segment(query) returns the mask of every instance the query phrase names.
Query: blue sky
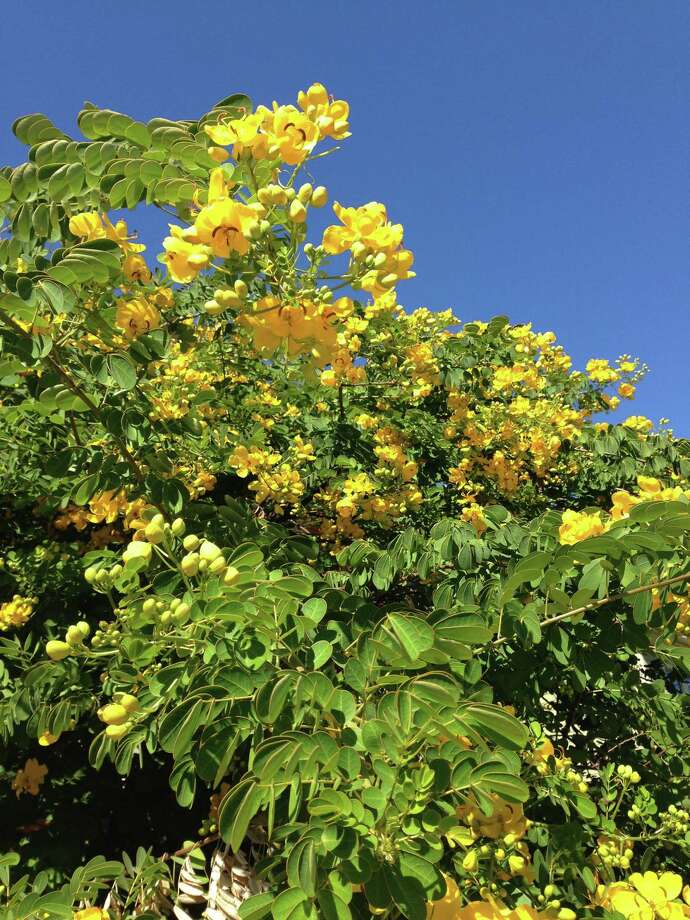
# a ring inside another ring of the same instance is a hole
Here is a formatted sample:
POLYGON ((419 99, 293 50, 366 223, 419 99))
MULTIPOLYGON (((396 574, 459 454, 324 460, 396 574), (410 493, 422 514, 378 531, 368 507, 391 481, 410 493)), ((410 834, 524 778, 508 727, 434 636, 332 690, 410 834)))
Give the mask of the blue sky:
MULTIPOLYGON (((318 176, 341 202, 354 205, 373 199, 385 202, 393 219, 406 225, 406 244, 415 251, 418 277, 399 286, 400 301, 407 307, 453 308, 462 319, 485 319, 500 312, 555 332, 580 366, 590 356, 614 358, 624 352, 639 355, 652 369, 626 413, 670 418, 675 432, 690 437, 688 269, 689 214, 688 151, 690 4, 685 0, 447 0, 318 2, 185 3, 175 0, 112 4, 81 0, 26 0, 4 5, 2 20, 4 90, 0 96, 0 162, 15 164, 23 155, 8 126, 19 115, 42 110, 69 133, 84 98, 143 120, 156 116, 195 117, 230 92, 245 91, 257 102, 292 102, 298 90, 317 80, 351 104, 353 134, 339 154, 324 161, 318 176)), ((133 221, 154 249, 151 220, 144 214, 133 221)))

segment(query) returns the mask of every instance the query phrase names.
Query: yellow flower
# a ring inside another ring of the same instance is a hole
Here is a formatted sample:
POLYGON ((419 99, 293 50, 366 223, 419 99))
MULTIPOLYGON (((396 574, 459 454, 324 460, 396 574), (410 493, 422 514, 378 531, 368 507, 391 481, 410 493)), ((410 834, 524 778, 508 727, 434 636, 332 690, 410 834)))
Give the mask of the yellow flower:
POLYGON ((11 628, 18 628, 24 625, 28 620, 33 612, 37 599, 35 598, 24 597, 16 593, 10 601, 0 604, 0 631, 5 631, 11 628))
POLYGON ((606 527, 600 518, 600 512, 590 513, 567 510, 562 513, 562 523, 559 528, 559 540, 561 544, 571 545, 587 538, 605 533, 606 527))
POLYGON ((498 839, 510 834, 514 835, 517 840, 526 833, 527 825, 521 805, 507 802, 497 795, 492 793, 493 811, 491 815, 485 815, 476 804, 470 803, 459 806, 456 810, 457 815, 471 830, 474 838, 485 837, 492 839, 498 839))
POLYGON ((319 139, 319 128, 311 119, 292 106, 276 107, 270 120, 269 130, 273 144, 276 148, 281 160, 290 165, 300 164, 309 155, 319 139))
POLYGON ((298 103, 310 119, 317 123, 321 137, 328 136, 336 140, 343 139, 350 136, 348 120, 349 114, 349 104, 342 100, 331 100, 325 87, 320 82, 311 85, 307 91, 299 91, 298 96, 298 103))
POLYGON ((221 147, 211 146, 207 149, 209 154, 216 162, 221 163, 225 162, 229 157, 229 153, 221 147))
POLYGON ((641 496, 646 498, 661 493, 662 489, 662 485, 660 481, 653 477, 649 477, 641 475, 637 477, 637 483, 640 490, 641 496))
POLYGON ((106 910, 96 907, 87 907, 73 913, 73 920, 109 920, 109 915, 106 910))
POLYGON ((333 206, 333 210, 343 226, 332 225, 324 231, 322 244, 327 253, 339 254, 350 248, 356 243, 362 243, 366 248, 378 251, 393 251, 401 244, 403 235, 403 225, 388 223, 386 207, 378 202, 371 202, 359 207, 344 207, 336 202, 333 206))
POLYGON ((38 744, 45 747, 49 746, 57 742, 60 738, 60 734, 55 735, 45 730, 38 738, 38 744))
POLYGON ((186 231, 176 225, 170 225, 171 235, 165 238, 163 245, 166 253, 159 258, 166 264, 171 278, 176 282, 187 283, 195 279, 199 272, 210 265, 213 253, 209 247, 197 242, 195 228, 190 228, 193 232, 186 231), (193 240, 188 237, 193 236, 193 240))
POLYGON ((152 276, 146 262, 142 256, 138 254, 129 254, 125 259, 122 266, 123 273, 126 280, 147 283, 150 281, 152 276))
POLYGON ((591 380, 596 383, 605 384, 614 382, 619 379, 620 373, 617 369, 611 367, 607 359, 591 359, 587 362, 586 371, 591 380))
POLYGON ((244 115, 238 119, 232 119, 223 121, 216 125, 205 125, 204 130, 215 144, 226 146, 239 144, 243 145, 252 143, 259 133, 263 120, 263 115, 261 111, 257 111, 257 113, 244 115))
POLYGON ((457 884, 454 879, 447 875, 444 876, 446 884, 446 892, 442 898, 436 901, 427 904, 427 920, 454 920, 461 908, 462 902, 462 897, 457 884))
POLYGON ((121 301, 117 308, 116 319, 117 325, 124 330, 125 336, 130 339, 159 328, 161 320, 160 314, 155 306, 143 298, 136 298, 129 301, 121 301))
POLYGON ((646 433, 653 428, 653 422, 644 416, 630 416, 623 422, 623 426, 641 433, 646 433))
POLYGON ((479 537, 486 531, 487 525, 483 510, 481 506, 474 502, 462 510, 462 518, 473 526, 479 537))
POLYGON ((626 881, 617 882, 605 887, 601 886, 597 891, 596 900, 599 905, 615 911, 632 920, 653 920, 658 917, 664 920, 682 920, 686 915, 683 903, 677 901, 681 893, 683 882, 680 876, 671 872, 658 873, 651 871, 641 873, 632 873, 626 881))
POLYGON ((215 255, 224 258, 233 252, 243 255, 249 251, 249 242, 246 233, 250 225, 256 222, 256 212, 248 206, 228 198, 220 198, 202 209, 196 217, 195 226, 199 242, 210 246, 215 255))
POLYGON ((125 253, 132 252, 140 252, 146 249, 144 245, 133 243, 126 222, 120 219, 114 226, 106 214, 100 215, 96 212, 83 212, 70 218, 69 225, 70 232, 84 241, 88 241, 107 238, 117 243, 125 253))
POLYGON ((17 772, 12 783, 12 788, 15 792, 17 797, 26 792, 32 795, 37 795, 48 771, 47 767, 34 758, 26 759, 25 766, 17 772))
POLYGON ((104 237, 103 225, 100 216, 97 212, 84 212, 70 217, 69 224, 69 230, 72 235, 85 240, 90 240, 104 237))
POLYGON ((632 507, 639 503, 639 499, 624 490, 620 490, 615 492, 612 497, 612 507, 610 512, 611 516, 615 521, 628 516, 632 507))
POLYGON ((173 306, 174 302, 174 296, 173 292, 170 288, 162 287, 157 287, 153 293, 149 294, 149 298, 152 303, 160 309, 164 309, 173 306))
POLYGON ((635 393, 635 386, 629 383, 625 382, 619 385, 618 390, 618 394, 623 398, 632 399, 635 393))

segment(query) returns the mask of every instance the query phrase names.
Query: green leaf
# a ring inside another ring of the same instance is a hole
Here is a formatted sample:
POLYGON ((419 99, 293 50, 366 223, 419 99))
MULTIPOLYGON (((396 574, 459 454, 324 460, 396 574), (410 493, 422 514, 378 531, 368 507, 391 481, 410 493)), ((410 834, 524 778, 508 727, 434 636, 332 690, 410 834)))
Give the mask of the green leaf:
POLYGON ((262 920, 271 913, 271 908, 274 898, 272 892, 265 892, 249 898, 240 905, 238 913, 241 920, 262 920))
POLYGON ((119 354, 111 354, 106 357, 106 365, 110 375, 121 390, 130 390, 137 384, 137 373, 134 365, 125 355, 119 354))
POLYGON ((584 820, 591 821, 597 816, 597 808, 595 804, 590 798, 585 795, 579 794, 573 794, 572 798, 578 812, 584 820))
POLYGON ((320 910, 326 920, 351 920, 352 916, 349 905, 335 892, 325 889, 321 889, 318 893, 318 902, 320 910))
POLYGON ((304 839, 297 842, 291 849, 287 858, 286 867, 288 884, 303 891, 310 898, 316 895, 316 879, 317 867, 315 845, 313 839, 304 839))
POLYGON ((482 738, 487 738, 496 743, 514 750, 521 750, 525 747, 528 737, 528 729, 514 717, 500 707, 489 704, 477 702, 461 704, 458 719, 466 728, 475 730, 482 738))
POLYGON ((235 854, 239 851, 246 835, 251 820, 256 815, 263 803, 263 793, 252 777, 243 780, 239 783, 226 795, 221 804, 219 814, 219 828, 221 836, 230 846, 235 854))
POLYGON ((314 669, 318 669, 330 659, 333 653, 333 647, 331 643, 325 640, 319 640, 313 644, 311 649, 313 658, 313 662, 312 665, 314 669))
POLYGON ((313 909, 305 893, 299 889, 293 887, 281 892, 274 900, 272 906, 272 914, 275 920, 308 920, 313 914, 313 909))
POLYGON ((410 659, 417 660, 421 654, 432 646, 434 642, 434 629, 417 617, 408 616, 398 613, 389 613, 387 621, 396 637, 410 659))

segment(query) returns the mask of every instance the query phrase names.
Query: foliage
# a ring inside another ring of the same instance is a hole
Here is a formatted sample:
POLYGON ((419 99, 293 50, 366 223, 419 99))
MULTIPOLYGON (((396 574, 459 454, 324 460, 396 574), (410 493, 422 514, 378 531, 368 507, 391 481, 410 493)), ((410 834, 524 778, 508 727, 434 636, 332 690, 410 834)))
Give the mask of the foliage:
POLYGON ((690 453, 686 442, 638 415, 618 425, 595 420, 633 394, 646 369, 627 355, 575 369, 554 336, 501 318, 462 324, 449 312, 406 311, 397 303, 397 284, 412 276, 413 258, 381 203, 334 208, 334 223, 318 222, 329 193, 311 182, 319 160, 349 136, 348 107, 315 83, 291 106, 255 109, 244 95, 229 96, 196 121, 140 121, 87 104, 77 118, 83 142, 66 136, 41 114, 20 118, 13 131, 28 148, 27 162, 1 173, 0 438, 3 444, 0 591, 0 792, 5 820, 0 835, 0 895, 7 918, 193 916, 346 920, 351 917, 683 917, 682 877, 690 859, 688 736, 690 453), (160 206, 174 217, 155 271, 116 210, 160 206))

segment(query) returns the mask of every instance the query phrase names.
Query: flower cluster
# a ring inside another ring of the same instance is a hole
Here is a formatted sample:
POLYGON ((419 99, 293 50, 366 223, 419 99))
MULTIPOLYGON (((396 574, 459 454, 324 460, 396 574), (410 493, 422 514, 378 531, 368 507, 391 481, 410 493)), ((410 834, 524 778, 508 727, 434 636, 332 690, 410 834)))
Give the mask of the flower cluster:
POLYGON ((683 880, 678 874, 670 872, 657 873, 652 871, 641 873, 637 872, 630 875, 627 880, 597 888, 595 900, 597 905, 621 914, 628 920, 653 920, 658 917, 664 920, 683 920, 690 915, 690 888, 683 886, 683 880))
POLYGON ((25 624, 31 616, 37 603, 37 597, 24 597, 16 593, 11 600, 0 604, 0 631, 4 631, 19 628, 25 624))
POLYGON ((34 758, 28 758, 22 768, 18 770, 12 782, 12 788, 18 798, 24 793, 35 796, 39 794, 42 785, 48 772, 48 768, 43 764, 34 758))

